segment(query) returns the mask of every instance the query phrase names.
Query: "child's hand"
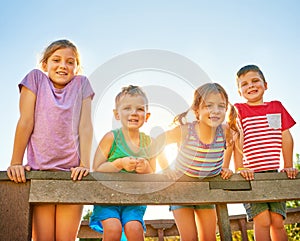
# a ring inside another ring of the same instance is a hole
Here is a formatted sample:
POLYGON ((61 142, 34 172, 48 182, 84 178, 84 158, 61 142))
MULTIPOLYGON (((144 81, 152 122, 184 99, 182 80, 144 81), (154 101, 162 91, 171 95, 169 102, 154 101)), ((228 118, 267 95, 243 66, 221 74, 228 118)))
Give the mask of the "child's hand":
POLYGON ((23 182, 24 183, 26 182, 25 171, 25 170, 30 172, 31 168, 30 166, 16 165, 10 165, 7 170, 7 174, 10 180, 16 182, 14 183, 19 183, 23 182))
POLYGON ((233 175, 233 171, 231 169, 227 168, 222 168, 221 175, 222 178, 224 179, 228 179, 233 175))
POLYGON ((174 181, 181 177, 183 175, 180 171, 169 168, 166 168, 163 170, 163 174, 167 175, 168 178, 174 180, 174 181))
POLYGON ((288 177, 288 178, 293 179, 295 179, 297 175, 299 172, 299 170, 295 168, 285 168, 280 171, 282 172, 286 172, 286 173, 288 177))
POLYGON ((239 172, 241 176, 242 176, 247 180, 254 180, 254 171, 250 169, 246 168, 238 168, 237 171, 238 174, 239 172))
POLYGON ((77 180, 81 180, 83 176, 87 176, 89 173, 89 169, 84 167, 74 167, 72 168, 71 169, 71 179, 75 181, 77 180))
POLYGON ((123 169, 124 169, 129 172, 131 172, 135 171, 136 167, 137 161, 135 158, 131 157, 126 157, 122 158, 122 163, 123 169))
POLYGON ((142 158, 137 158, 135 171, 137 172, 135 173, 145 173, 146 168, 147 170, 148 165, 148 161, 146 159, 142 158))

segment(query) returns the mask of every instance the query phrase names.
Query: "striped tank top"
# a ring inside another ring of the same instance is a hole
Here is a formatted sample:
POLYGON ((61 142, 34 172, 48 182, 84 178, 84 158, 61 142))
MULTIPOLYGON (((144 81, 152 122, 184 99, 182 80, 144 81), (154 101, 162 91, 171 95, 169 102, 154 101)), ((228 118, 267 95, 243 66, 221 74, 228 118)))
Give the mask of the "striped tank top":
POLYGON ((223 130, 221 125, 217 127, 216 134, 214 139, 212 143, 208 144, 204 144, 199 138, 197 134, 196 129, 197 121, 192 123, 188 123, 188 134, 182 144, 179 148, 178 153, 176 160, 176 169, 187 175, 187 176, 200 178, 216 176, 221 172, 222 168, 224 154, 224 150, 226 146, 223 130))

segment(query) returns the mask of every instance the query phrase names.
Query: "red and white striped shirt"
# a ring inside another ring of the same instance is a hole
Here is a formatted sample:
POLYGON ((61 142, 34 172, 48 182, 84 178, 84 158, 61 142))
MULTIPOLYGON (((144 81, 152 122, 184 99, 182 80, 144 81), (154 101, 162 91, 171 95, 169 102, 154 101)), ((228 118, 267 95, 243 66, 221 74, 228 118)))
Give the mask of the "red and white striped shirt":
POLYGON ((243 158, 243 163, 245 167, 250 168, 256 172, 279 169, 280 165, 280 155, 282 148, 282 131, 289 129, 296 123, 294 120, 279 101, 272 101, 256 106, 251 106, 245 103, 237 103, 235 106, 238 112, 238 116, 243 132, 244 137, 243 150, 244 155, 243 158))

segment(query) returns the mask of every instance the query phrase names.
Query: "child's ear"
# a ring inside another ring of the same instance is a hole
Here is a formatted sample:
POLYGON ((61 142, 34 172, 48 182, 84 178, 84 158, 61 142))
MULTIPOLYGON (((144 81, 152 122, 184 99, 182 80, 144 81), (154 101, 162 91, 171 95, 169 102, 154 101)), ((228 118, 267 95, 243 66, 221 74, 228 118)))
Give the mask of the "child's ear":
POLYGON ((267 82, 264 82, 265 91, 266 90, 268 89, 268 85, 267 82))
POLYGON ((47 72, 47 62, 43 61, 45 62, 42 62, 41 67, 44 72, 47 72))
POLYGON ((146 123, 149 117, 150 117, 151 113, 147 112, 146 114, 145 121, 146 123))
POLYGON ((116 120, 120 120, 120 118, 117 110, 115 109, 114 108, 113 112, 116 120))

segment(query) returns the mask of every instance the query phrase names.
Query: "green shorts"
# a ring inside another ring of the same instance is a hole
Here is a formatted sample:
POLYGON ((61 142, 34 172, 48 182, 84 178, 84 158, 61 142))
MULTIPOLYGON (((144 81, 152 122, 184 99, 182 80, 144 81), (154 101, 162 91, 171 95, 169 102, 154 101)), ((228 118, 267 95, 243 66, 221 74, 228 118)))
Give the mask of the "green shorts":
POLYGON ((171 205, 169 209, 169 211, 171 211, 182 208, 186 208, 199 209, 215 209, 215 205, 213 204, 204 204, 202 205, 171 205))
POLYGON ((247 220, 249 221, 253 221, 253 218, 262 212, 266 210, 268 210, 271 212, 277 213, 283 216, 284 219, 286 219, 286 202, 269 202, 267 203, 245 203, 244 205, 247 215, 247 220))

